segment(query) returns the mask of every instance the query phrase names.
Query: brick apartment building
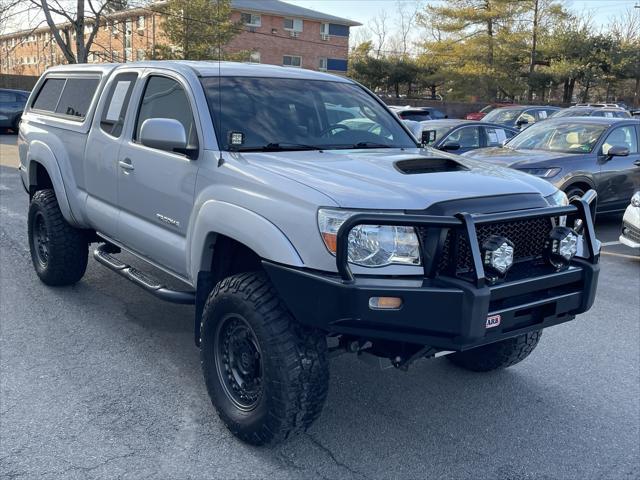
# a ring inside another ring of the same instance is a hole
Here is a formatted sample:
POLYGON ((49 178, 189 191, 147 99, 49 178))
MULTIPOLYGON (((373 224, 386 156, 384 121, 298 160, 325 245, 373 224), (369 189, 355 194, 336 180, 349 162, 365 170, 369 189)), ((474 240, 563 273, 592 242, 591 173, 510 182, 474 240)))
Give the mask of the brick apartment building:
MULTIPOLYGON (((250 62, 299 67, 342 74, 346 73, 350 27, 360 25, 359 23, 290 4, 279 0, 232 0, 232 19, 242 24, 244 29, 223 48, 228 52, 248 52, 250 62)), ((164 15, 150 7, 128 9, 105 16, 89 53, 88 63, 141 61, 154 53, 156 47, 167 43, 162 28, 164 15)), ((49 67, 67 62, 47 26, 33 30, 22 31, 0 35, 0 74, 40 75, 49 67)), ((57 27, 63 32, 68 26, 61 24, 57 27)))

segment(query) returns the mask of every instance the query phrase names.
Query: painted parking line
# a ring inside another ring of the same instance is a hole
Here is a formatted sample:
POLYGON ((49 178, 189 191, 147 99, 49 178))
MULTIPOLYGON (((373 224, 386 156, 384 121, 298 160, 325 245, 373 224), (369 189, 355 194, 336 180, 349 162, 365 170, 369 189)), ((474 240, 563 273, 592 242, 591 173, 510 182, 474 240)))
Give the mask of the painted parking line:
POLYGON ((618 245, 622 244, 621 243, 620 241, 611 241, 607 242, 602 242, 601 245, 603 247, 618 245))
POLYGON ((624 258, 632 259, 636 260, 640 260, 640 256, 636 255, 631 255, 618 253, 605 251, 600 251, 601 255, 606 255, 624 258))

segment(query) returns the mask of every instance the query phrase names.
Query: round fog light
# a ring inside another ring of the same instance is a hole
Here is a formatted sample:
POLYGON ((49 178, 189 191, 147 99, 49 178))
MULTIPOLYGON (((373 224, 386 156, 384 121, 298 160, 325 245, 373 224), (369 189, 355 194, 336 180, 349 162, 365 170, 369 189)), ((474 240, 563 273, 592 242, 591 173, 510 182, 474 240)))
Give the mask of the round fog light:
POLYGON ((567 267, 574 256, 576 255, 578 247, 578 236, 571 228, 561 226, 553 228, 547 241, 547 254, 549 262, 558 269, 567 267))
POLYGON ((491 270, 500 275, 504 275, 513 264, 514 258, 514 244, 504 237, 493 235, 486 239, 482 246, 483 252, 483 264, 491 270))

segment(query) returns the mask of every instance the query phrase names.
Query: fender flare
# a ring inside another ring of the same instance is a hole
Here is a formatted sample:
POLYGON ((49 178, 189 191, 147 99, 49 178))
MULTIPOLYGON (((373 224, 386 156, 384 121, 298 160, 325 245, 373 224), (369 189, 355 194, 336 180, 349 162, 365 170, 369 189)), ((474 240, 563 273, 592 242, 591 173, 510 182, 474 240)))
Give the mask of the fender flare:
POLYGON ((287 237, 279 228, 264 217, 252 211, 234 204, 216 200, 208 200, 203 203, 193 218, 187 240, 187 256, 189 277, 193 281, 197 280, 199 271, 209 269, 212 261, 213 251, 211 247, 215 241, 216 235, 221 234, 233 239, 254 251, 260 258, 291 266, 303 267, 304 263, 295 248, 287 237))
POLYGON ((564 190, 568 187, 575 184, 582 183, 589 185, 591 189, 596 189, 595 183, 592 177, 584 175, 579 175, 577 176, 573 176, 568 179, 561 184, 560 190, 564 190))
POLYGON ((78 223, 73 215, 68 199, 66 190, 60 169, 54 154, 48 146, 42 142, 38 141, 34 141, 30 143, 27 155, 28 161, 27 167, 28 181, 28 188, 37 184, 37 171, 34 164, 40 164, 47 172, 51 180, 59 207, 65 219, 72 225, 78 225, 78 223))

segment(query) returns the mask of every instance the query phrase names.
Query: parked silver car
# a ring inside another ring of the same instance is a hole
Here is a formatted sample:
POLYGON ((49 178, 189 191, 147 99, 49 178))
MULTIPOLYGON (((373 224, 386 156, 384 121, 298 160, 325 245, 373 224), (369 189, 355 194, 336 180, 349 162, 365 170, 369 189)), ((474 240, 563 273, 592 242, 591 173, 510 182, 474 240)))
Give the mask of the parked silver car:
POLYGON ((42 76, 29 99, 19 133, 20 171, 29 198, 28 235, 33 267, 46 285, 69 285, 79 281, 86 271, 89 243, 96 243, 96 261, 165 301, 195 304, 194 334, 208 391, 221 419, 240 439, 255 444, 276 443, 311 425, 320 415, 328 389, 329 355, 348 352, 387 358, 396 368, 405 369, 419 358, 447 355, 455 365, 477 372, 510 366, 526 358, 537 345, 543 328, 571 320, 593 305, 599 270, 599 244, 595 238, 589 205, 596 197, 592 191, 568 205, 567 196, 545 180, 512 170, 422 147, 403 123, 375 95, 349 79, 300 69, 230 63, 188 62, 142 62, 117 65, 71 65, 52 68, 42 76), (168 288, 152 277, 155 266, 184 284, 182 291, 168 288), (126 264, 117 255, 123 248, 150 266, 143 272, 126 264), (341 124, 345 113, 361 116, 341 124))

